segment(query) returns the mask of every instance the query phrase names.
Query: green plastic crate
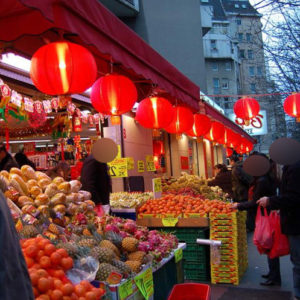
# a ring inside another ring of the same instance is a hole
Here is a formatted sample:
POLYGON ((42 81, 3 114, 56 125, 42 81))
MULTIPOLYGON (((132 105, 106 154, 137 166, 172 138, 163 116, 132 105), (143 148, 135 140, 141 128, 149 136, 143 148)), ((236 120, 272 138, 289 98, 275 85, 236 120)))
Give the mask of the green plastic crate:
POLYGON ((201 281, 208 281, 209 279, 209 277, 206 272, 202 272, 198 270, 193 269, 187 270, 189 269, 185 269, 184 272, 185 278, 186 280, 201 281))
POLYGON ((187 261, 196 261, 201 262, 206 261, 206 253, 203 251, 190 251, 184 250, 183 253, 183 258, 187 261))
POLYGON ((207 272, 207 264, 205 262, 201 263, 200 263, 196 261, 192 262, 193 261, 184 261, 184 270, 195 270, 200 271, 207 272))

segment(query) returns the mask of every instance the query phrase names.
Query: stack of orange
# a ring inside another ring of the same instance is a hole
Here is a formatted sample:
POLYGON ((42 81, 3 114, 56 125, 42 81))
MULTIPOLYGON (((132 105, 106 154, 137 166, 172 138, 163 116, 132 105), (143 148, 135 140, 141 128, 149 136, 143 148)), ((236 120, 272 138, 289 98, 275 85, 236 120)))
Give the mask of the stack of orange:
POLYGON ((65 249, 58 249, 48 240, 41 237, 21 240, 21 245, 28 269, 32 284, 35 299, 40 300, 97 300, 101 299, 105 292, 103 289, 94 287, 87 281, 83 281, 76 285, 73 285, 70 280, 66 277, 65 272, 73 267, 73 261, 65 249))

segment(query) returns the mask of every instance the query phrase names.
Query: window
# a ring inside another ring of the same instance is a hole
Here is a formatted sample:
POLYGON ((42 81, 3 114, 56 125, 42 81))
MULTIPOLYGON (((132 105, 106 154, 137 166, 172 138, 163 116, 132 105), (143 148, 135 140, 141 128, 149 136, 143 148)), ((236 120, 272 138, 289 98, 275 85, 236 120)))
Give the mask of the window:
POLYGON ((242 4, 242 8, 246 8, 248 7, 244 4, 242 4))
POLYGON ((251 76, 255 76, 255 68, 252 66, 250 66, 249 69, 249 75, 251 76))
POLYGON ((231 53, 234 54, 234 49, 233 44, 230 40, 231 53))
POLYGON ((248 59, 251 59, 252 61, 253 57, 253 50, 248 50, 248 59))
POLYGON ((217 50, 217 45, 216 40, 210 40, 211 48, 213 50, 217 50))
POLYGON ((216 62, 212 62, 212 70, 214 71, 218 71, 218 63, 216 62))
POLYGON ((243 33, 238 33, 238 39, 239 41, 243 41, 243 33))
POLYGON ((222 89, 228 89, 229 87, 229 80, 226 78, 222 78, 222 89))
POLYGON ((262 76, 262 68, 263 67, 259 66, 257 68, 257 76, 262 76))
POLYGON ((245 50, 240 49, 239 52, 239 57, 241 58, 245 58, 245 50))
POLYGON ((203 0, 200 2, 204 3, 208 3, 210 1, 208 0, 203 0))
POLYGON ((220 93, 220 83, 219 78, 213 78, 213 85, 214 93, 216 94, 220 93))
POLYGON ((256 93, 256 84, 255 83, 251 83, 250 86, 251 93, 254 94, 256 93))
POLYGON ((225 70, 227 71, 231 71, 232 68, 231 63, 232 62, 226 62, 225 65, 225 70))
POLYGON ((241 25, 241 19, 237 18, 236 20, 236 24, 239 25, 241 25))
POLYGON ((246 33, 246 38, 247 42, 251 42, 252 39, 252 35, 250 33, 246 33))
POLYGON ((234 4, 235 8, 239 8, 239 4, 235 4, 235 6, 234 4))

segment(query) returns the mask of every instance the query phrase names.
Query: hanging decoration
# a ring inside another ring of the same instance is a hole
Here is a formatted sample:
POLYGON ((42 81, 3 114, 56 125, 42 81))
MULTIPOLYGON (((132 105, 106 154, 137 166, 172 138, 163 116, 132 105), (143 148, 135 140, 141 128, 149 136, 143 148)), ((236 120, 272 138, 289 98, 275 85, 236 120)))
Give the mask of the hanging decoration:
POLYGON ((196 113, 198 114, 194 114, 193 117, 194 122, 192 127, 188 132, 187 130, 186 134, 193 137, 201 137, 208 133, 211 127, 211 121, 209 117, 203 114, 202 114, 196 113))
POLYGON ((80 145, 81 139, 80 135, 76 135, 74 138, 74 144, 76 149, 76 153, 75 157, 76 161, 78 161, 82 158, 81 151, 82 153, 81 143, 80 145))
POLYGON ((300 122, 300 93, 293 93, 292 95, 288 96, 285 100, 283 105, 285 113, 290 116, 296 118, 296 122, 300 122))
POLYGON ((164 129, 169 133, 171 133, 179 135, 190 130, 192 128, 194 119, 193 118, 193 114, 191 110, 185 107, 181 106, 177 106, 176 108, 175 106, 175 114, 173 119, 171 123, 165 128, 164 129))
POLYGON ((93 85, 91 93, 91 101, 93 106, 97 111, 106 115, 110 115, 112 124, 116 125, 120 124, 120 115, 125 113, 131 110, 134 104, 137 100, 137 91, 135 86, 133 82, 128 78, 122 75, 114 74, 109 74, 99 78, 93 85))
POLYGON ((61 95, 82 93, 92 85, 96 79, 97 73, 97 68, 95 60, 92 54, 85 48, 80 45, 73 43, 64 41, 60 41, 47 44, 38 49, 33 55, 31 61, 30 76, 36 88, 46 94, 53 95, 61 95))
POLYGON ((164 155, 165 153, 165 151, 163 141, 159 140, 153 140, 153 154, 156 156, 164 155))
POLYGON ((37 111, 37 109, 34 109, 34 112, 30 113, 29 114, 28 122, 31 127, 36 128, 40 127, 44 125, 47 119, 47 114, 43 111, 45 110, 37 111))
POLYGON ((255 117, 259 114, 260 106, 256 99, 252 98, 241 98, 235 103, 233 108, 234 112, 236 115, 236 117, 244 120, 247 127, 250 123, 250 120, 255 117))
POLYGON ((227 141, 226 145, 230 148, 237 148, 239 146, 241 139, 240 135, 234 132, 230 129, 227 129, 226 132, 227 137, 227 141))
POLYGON ((225 129, 224 125, 219 122, 215 121, 213 121, 211 127, 210 131, 205 135, 205 138, 213 142, 216 142, 224 137, 225 129))
POLYGON ((230 148, 226 148, 226 157, 231 157, 233 154, 233 150, 230 148))
POLYGON ((81 132, 82 130, 82 123, 81 118, 79 113, 80 111, 76 109, 72 117, 72 124, 73 132, 81 132))

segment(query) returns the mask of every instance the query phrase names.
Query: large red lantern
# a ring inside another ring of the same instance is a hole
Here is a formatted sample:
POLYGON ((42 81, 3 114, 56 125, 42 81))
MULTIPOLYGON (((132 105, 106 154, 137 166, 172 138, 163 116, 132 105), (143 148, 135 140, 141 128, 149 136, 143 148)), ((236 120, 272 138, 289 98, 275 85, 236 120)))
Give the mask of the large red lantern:
POLYGON ((57 95, 82 93, 92 85, 96 79, 97 75, 97 68, 95 60, 92 54, 85 48, 80 45, 68 42, 63 41, 59 42, 50 43, 38 49, 32 57, 31 61, 30 76, 36 88, 44 93, 52 95, 57 95))
POLYGON ((168 126, 172 121, 174 117, 175 111, 172 105, 169 101, 164 98, 160 97, 150 97, 141 101, 138 106, 136 113, 136 120, 144 127, 148 128, 152 128, 156 130, 161 129, 168 126))
POLYGON ((241 141, 241 136, 238 134, 234 132, 230 129, 227 129, 227 146, 230 148, 237 148, 239 145, 241 141))
POLYGON ((91 93, 91 101, 94 108, 99 112, 105 115, 110 115, 112 116, 111 120, 113 124, 120 124, 120 120, 119 116, 131 110, 134 104, 137 100, 137 91, 135 86, 133 82, 128 78, 122 75, 114 74, 108 74, 98 79, 93 85, 91 93))
POLYGON ((153 153, 156 157, 157 156, 165 154, 165 151, 163 141, 159 140, 154 140, 153 143, 153 153))
POLYGON ((297 122, 300 122, 300 93, 294 93, 286 98, 283 105, 285 113, 289 115, 290 116, 295 117, 297 122))
POLYGON ((226 155, 227 157, 231 157, 233 154, 233 150, 230 148, 226 148, 226 155))
POLYGON ((244 120, 246 125, 248 126, 250 124, 250 120, 258 115, 260 108, 260 106, 256 99, 252 98, 241 98, 235 103, 233 108, 234 112, 236 115, 236 117, 244 120))
POLYGON ((215 142, 223 138, 225 133, 225 129, 224 125, 219 122, 215 121, 211 123, 213 124, 212 125, 210 130, 205 136, 205 138, 211 141, 213 141, 215 142))
POLYGON ((194 122, 192 127, 188 132, 187 130, 186 134, 193 137, 200 137, 205 135, 210 130, 211 126, 211 121, 209 117, 203 114, 198 114, 198 113, 193 115, 194 122))
POLYGON ((193 114, 191 110, 185 107, 181 106, 177 106, 176 108, 175 106, 175 114, 173 119, 169 126, 166 127, 165 130, 170 133, 177 134, 181 134, 191 129, 193 125, 193 114))

